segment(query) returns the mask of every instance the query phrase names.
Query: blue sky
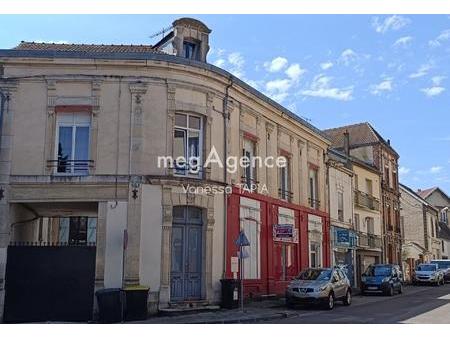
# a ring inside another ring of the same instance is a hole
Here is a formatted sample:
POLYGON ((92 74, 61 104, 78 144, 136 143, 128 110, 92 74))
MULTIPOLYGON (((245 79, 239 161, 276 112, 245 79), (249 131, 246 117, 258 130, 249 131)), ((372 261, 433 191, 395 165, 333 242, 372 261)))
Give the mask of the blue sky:
MULTIPOLYGON (((401 181, 415 189, 438 185, 450 194, 450 16, 444 15, 411 16, 399 15, 384 16, 370 15, 302 15, 283 16, 215 15, 195 16, 205 22, 213 31, 211 35, 211 50, 208 61, 228 70, 320 128, 327 128, 365 121, 369 121, 393 145, 400 155, 401 181)), ((27 16, 0 16, 0 48, 11 48, 21 41, 46 41, 76 43, 148 44, 157 42, 148 38, 151 34, 167 26, 179 16, 167 15, 145 15, 27 16)))

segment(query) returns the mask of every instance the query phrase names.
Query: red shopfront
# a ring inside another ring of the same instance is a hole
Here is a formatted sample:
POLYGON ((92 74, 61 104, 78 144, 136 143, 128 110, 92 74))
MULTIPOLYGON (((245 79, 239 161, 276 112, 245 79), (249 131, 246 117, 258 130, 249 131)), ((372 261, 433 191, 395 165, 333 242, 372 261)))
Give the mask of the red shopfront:
POLYGON ((275 294, 284 294, 287 284, 303 269, 311 265, 330 266, 329 216, 325 213, 262 195, 239 190, 238 188, 233 188, 233 193, 228 196, 228 204, 227 217, 228 221, 227 234, 226 278, 233 278, 233 267, 232 260, 238 256, 239 248, 235 242, 242 228, 250 242, 250 247, 245 248, 248 257, 244 259, 244 291, 246 297, 275 294), (294 237, 290 240, 281 240, 275 235, 274 227, 279 224, 293 224, 294 237), (320 249, 314 248, 316 242, 320 249), (319 260, 315 263, 309 261, 319 260))

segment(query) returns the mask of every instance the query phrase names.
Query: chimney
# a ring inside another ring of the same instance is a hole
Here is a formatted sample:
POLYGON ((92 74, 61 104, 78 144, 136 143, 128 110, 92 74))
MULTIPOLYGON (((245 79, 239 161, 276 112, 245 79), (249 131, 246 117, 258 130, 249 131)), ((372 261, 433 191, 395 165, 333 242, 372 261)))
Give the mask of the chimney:
POLYGON ((181 18, 174 21, 172 25, 173 27, 174 37, 172 43, 174 49, 177 56, 183 57, 202 62, 206 62, 207 54, 210 48, 209 43, 209 35, 211 31, 205 24, 198 20, 191 18, 181 18))
POLYGON ((348 130, 345 130, 344 135, 344 151, 348 158, 350 155, 350 145, 349 134, 348 130))
POLYGON ((387 139, 387 144, 390 145, 390 139, 387 139))

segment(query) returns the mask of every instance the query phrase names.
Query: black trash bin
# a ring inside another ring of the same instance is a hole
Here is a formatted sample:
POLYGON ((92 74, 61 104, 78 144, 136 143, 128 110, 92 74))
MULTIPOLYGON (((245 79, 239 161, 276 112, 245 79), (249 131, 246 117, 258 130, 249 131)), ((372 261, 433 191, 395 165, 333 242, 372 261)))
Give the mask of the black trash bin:
POLYGON ((126 297, 125 306, 125 320, 129 321, 138 320, 143 320, 147 319, 147 315, 148 307, 147 308, 149 288, 144 286, 131 286, 123 289, 125 293, 125 299, 126 297))
POLYGON ((221 307, 225 308, 230 309, 238 308, 239 304, 240 281, 236 279, 221 279, 221 307))
POLYGON ((98 290, 96 293, 99 311, 99 322, 104 323, 115 323, 123 321, 123 309, 124 303, 123 291, 119 288, 111 288, 107 289, 98 290))

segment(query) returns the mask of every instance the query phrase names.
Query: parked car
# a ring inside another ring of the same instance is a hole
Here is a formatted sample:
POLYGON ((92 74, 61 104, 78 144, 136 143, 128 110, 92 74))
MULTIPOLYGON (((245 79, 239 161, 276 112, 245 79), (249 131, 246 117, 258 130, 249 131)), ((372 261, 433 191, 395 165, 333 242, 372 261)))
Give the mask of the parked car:
POLYGON ((444 282, 446 282, 450 283, 450 260, 448 259, 442 259, 438 260, 431 260, 431 262, 429 263, 437 264, 440 270, 441 269, 443 271, 444 277, 444 282))
POLYGON ((300 273, 288 286, 286 290, 286 303, 289 308, 297 304, 307 304, 322 305, 329 310, 333 309, 336 301, 340 300, 345 305, 350 305, 352 300, 352 292, 349 280, 345 273, 340 268, 308 268, 300 273))
POLYGON ((444 272, 438 268, 438 264, 432 263, 422 263, 417 266, 414 273, 413 278, 413 284, 432 284, 438 286, 444 284, 444 272))
POLYGON ((362 275, 361 280, 361 294, 377 293, 381 293, 386 295, 393 296, 397 291, 399 294, 403 293, 403 276, 399 266, 391 264, 374 264, 370 265, 362 275))

